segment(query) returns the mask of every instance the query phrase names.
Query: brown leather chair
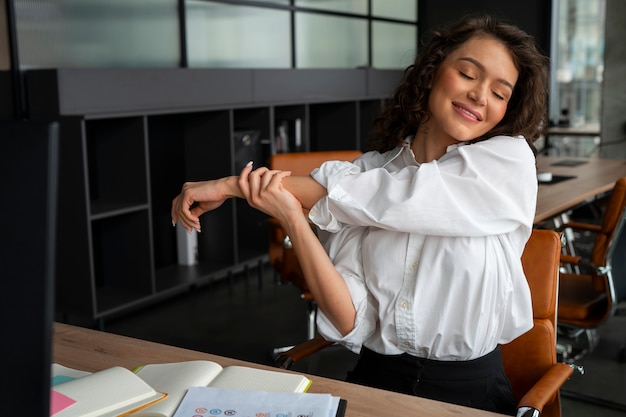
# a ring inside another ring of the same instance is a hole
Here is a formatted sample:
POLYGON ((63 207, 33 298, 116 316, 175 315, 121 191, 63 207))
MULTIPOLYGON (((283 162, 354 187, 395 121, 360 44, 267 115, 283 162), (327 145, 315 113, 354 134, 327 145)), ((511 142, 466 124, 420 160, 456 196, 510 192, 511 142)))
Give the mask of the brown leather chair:
POLYGON ((578 255, 561 254, 562 269, 560 280, 558 315, 558 325, 563 337, 573 340, 584 331, 587 337, 587 346, 572 352, 572 343, 563 348, 565 360, 576 359, 593 350, 598 341, 593 330, 614 314, 618 301, 616 296, 614 278, 612 271, 612 260, 618 239, 623 227, 626 204, 626 178, 620 178, 616 182, 604 209, 600 224, 593 224, 574 221, 570 221, 562 225, 559 230, 571 229, 577 231, 588 232, 596 236, 589 258, 578 255), (566 265, 575 265, 575 269, 566 269, 566 265))
MULTIPOLYGON (((291 246, 289 239, 279 222, 271 217, 270 222, 269 263, 278 274, 281 283, 294 285, 300 289, 302 299, 306 302, 308 319, 307 328, 307 335, 310 340, 315 334, 315 321, 316 305, 306 283, 294 250, 291 246)), ((270 158, 270 168, 286 171, 291 171, 292 175, 303 176, 309 175, 312 170, 320 166, 325 162, 331 160, 352 161, 362 155, 362 151, 354 150, 336 150, 332 151, 320 151, 273 154, 270 158)), ((276 348, 275 353, 279 352, 283 348, 276 348)))
MULTIPOLYGON (((534 408, 547 417, 556 417, 561 415, 559 389, 573 372, 573 368, 566 364, 557 362, 556 347, 556 316, 559 261, 561 249, 561 234, 551 230, 533 230, 522 256, 523 267, 530 287, 533 305, 534 327, 529 331, 513 341, 501 346, 505 370, 510 380, 519 405, 534 408)), ((297 362, 334 343, 317 336, 281 354, 276 362, 277 366, 287 369, 297 362)))

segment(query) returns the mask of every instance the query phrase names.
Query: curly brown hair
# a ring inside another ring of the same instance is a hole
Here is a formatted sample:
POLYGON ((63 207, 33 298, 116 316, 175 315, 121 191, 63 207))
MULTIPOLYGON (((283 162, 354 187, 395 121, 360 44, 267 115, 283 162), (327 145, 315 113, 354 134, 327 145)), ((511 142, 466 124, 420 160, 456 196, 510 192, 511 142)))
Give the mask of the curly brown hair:
POLYGON ((494 128, 474 141, 484 140, 497 135, 523 136, 536 154, 533 143, 541 134, 547 119, 548 58, 539 51, 534 38, 518 27, 488 15, 468 15, 447 29, 434 31, 431 39, 420 52, 413 63, 404 72, 402 79, 393 96, 387 101, 374 121, 368 142, 370 149, 384 152, 400 145, 406 137, 415 135, 419 126, 429 118, 428 101, 430 91, 428 87, 441 63, 448 55, 474 36, 491 36, 502 42, 509 50, 519 74, 512 96, 509 100, 505 116, 494 128))

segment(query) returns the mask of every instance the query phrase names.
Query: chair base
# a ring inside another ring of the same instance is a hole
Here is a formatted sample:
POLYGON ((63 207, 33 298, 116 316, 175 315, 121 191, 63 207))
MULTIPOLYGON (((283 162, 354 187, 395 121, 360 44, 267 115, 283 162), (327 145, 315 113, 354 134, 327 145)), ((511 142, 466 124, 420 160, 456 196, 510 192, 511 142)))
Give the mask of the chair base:
POLYGON ((271 353, 273 361, 275 361, 280 357, 282 353, 286 352, 292 349, 296 345, 293 345, 289 346, 279 347, 272 349, 272 353, 271 353))
POLYGON ((599 343, 599 336, 596 329, 571 328, 559 325, 557 329, 557 361, 572 364, 589 354, 596 348, 599 343))

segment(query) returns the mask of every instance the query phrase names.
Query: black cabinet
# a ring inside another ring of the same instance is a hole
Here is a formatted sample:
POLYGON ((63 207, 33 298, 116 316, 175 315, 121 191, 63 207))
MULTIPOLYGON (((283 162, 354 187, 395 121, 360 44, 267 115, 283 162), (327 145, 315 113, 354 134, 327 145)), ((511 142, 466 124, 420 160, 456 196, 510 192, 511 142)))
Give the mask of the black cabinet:
POLYGON ((345 149, 364 149, 364 142, 373 118, 400 78, 401 71, 351 70, 196 70, 174 69, 56 69, 26 71, 28 113, 33 120, 57 120, 60 125, 60 151, 58 261, 56 310, 68 320, 101 320, 242 270, 266 263, 269 232, 266 216, 249 208, 245 202, 230 200, 217 210, 202 216, 202 232, 197 234, 197 263, 190 265, 178 261, 177 229, 171 225, 170 204, 184 182, 234 175, 250 160, 263 165, 274 152, 345 149))

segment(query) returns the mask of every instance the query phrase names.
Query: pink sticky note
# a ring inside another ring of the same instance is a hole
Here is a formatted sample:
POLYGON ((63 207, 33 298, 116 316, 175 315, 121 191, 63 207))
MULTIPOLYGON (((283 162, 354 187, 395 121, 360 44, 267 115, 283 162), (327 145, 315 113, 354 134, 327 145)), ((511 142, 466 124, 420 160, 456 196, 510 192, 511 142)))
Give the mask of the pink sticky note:
POLYGON ((57 413, 76 403, 75 400, 65 395, 54 390, 51 390, 50 416, 54 416, 57 413))

